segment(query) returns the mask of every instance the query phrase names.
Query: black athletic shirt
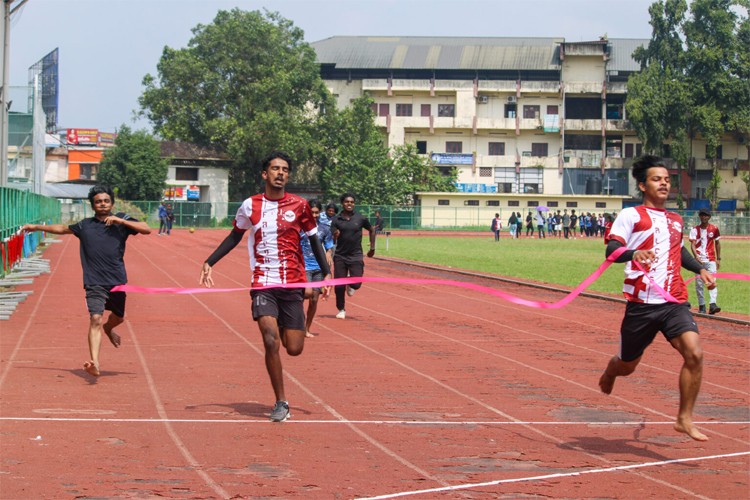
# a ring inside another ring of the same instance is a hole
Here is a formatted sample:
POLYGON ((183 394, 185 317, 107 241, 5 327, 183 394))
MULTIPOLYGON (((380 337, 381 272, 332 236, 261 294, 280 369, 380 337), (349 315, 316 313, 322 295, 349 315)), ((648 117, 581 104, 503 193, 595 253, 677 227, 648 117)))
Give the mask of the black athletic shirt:
POLYGON ((331 224, 331 232, 335 234, 336 229, 341 231, 336 241, 336 247, 334 257, 350 258, 353 257, 363 259, 362 244, 362 230, 365 229, 369 231, 372 227, 368 219, 355 211, 349 219, 342 217, 343 212, 333 217, 331 224))
MULTIPOLYGON (((83 219, 79 222, 68 227, 80 241, 80 255, 83 272, 83 282, 84 286, 100 285, 109 287, 127 283, 127 277, 124 262, 125 244, 128 236, 138 232, 119 224, 107 225, 95 217, 83 219)), ((126 220, 137 221, 137 220, 123 213, 118 213, 117 216, 126 220)))

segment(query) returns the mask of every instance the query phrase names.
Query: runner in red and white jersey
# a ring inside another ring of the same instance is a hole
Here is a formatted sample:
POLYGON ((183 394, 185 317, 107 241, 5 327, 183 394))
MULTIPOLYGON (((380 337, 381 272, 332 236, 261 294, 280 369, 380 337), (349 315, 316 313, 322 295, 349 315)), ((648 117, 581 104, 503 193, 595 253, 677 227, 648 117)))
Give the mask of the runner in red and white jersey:
POLYGON ((317 226, 307 201, 300 197, 286 192, 283 198, 276 200, 269 199, 263 194, 254 195, 243 202, 237 212, 234 223, 235 228, 242 231, 249 230, 248 246, 251 269, 253 273, 253 286, 260 286, 272 284, 297 283, 306 281, 305 267, 300 245, 300 229, 310 236, 317 234, 317 226))
MULTIPOLYGON (((706 209, 702 209, 698 212, 701 223, 691 229, 689 237, 692 253, 704 266, 708 271, 714 274, 720 269, 721 254, 720 233, 718 227, 709 223, 711 216, 710 210, 706 209)), ((700 276, 696 276, 695 284, 698 303, 700 313, 706 313, 706 302, 704 290, 704 283, 700 276)), ((709 306, 708 313, 712 315, 719 313, 722 309, 717 305, 718 293, 718 287, 709 288, 709 306)))
MULTIPOLYGON (((298 356, 303 350, 306 330, 302 288, 268 287, 264 286, 307 282, 300 244, 300 230, 306 231, 313 253, 325 279, 331 278, 325 252, 317 236, 317 225, 307 201, 284 191, 292 166, 292 160, 284 152, 272 152, 262 162, 262 176, 265 186, 264 193, 253 196, 244 201, 236 215, 233 229, 202 265, 199 283, 208 287, 213 286, 212 267, 238 245, 246 231, 250 230, 248 245, 253 279, 251 293, 253 318, 257 323, 262 336, 265 352, 265 362, 276 400, 270 415, 272 421, 280 422, 289 418, 291 414, 285 394, 280 348, 282 344, 290 356, 298 356)), ((331 287, 323 287, 323 299, 328 296, 331 287)))
POLYGON ((620 329, 620 349, 617 355, 613 356, 599 379, 599 387, 604 394, 611 394, 616 378, 633 374, 646 350, 660 331, 683 358, 683 364, 679 374, 680 403, 674 429, 698 441, 709 440, 693 423, 693 411, 702 380, 703 356, 697 325, 690 310, 684 283, 679 269, 683 267, 701 276, 711 288, 715 283, 712 276, 690 253, 683 245, 681 216, 666 211, 665 207, 670 191, 670 174, 663 161, 655 156, 644 156, 633 163, 632 174, 643 197, 643 205, 625 209, 618 215, 613 224, 606 252, 607 258, 617 251, 621 251, 615 262, 626 262, 624 291, 628 300, 620 329), (632 260, 638 263, 656 283, 676 298, 678 302, 669 302, 656 291, 642 271, 632 264, 632 260))
MULTIPOLYGON (((630 250, 654 250, 655 258, 650 266, 649 274, 656 283, 681 302, 688 300, 688 293, 681 275, 682 233, 683 221, 679 215, 662 209, 641 206, 625 208, 617 217, 609 234, 609 239, 617 241, 630 250)), ((631 262, 626 263, 623 293, 628 301, 655 304, 663 303, 667 301, 652 285, 647 276, 631 262)))

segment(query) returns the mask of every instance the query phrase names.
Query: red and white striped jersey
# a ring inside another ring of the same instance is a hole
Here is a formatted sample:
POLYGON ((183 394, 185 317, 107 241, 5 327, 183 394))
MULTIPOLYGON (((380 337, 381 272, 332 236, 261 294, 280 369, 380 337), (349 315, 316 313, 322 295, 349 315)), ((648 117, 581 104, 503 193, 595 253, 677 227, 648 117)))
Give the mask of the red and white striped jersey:
POLYGON ((300 242, 300 230, 304 231, 309 236, 317 234, 317 226, 307 201, 300 197, 286 192, 284 197, 278 200, 269 200, 262 194, 255 195, 245 200, 238 210, 233 225, 240 230, 250 230, 248 245, 250 264, 253 274, 252 286, 306 282, 305 268, 300 242))
POLYGON ((719 228, 709 223, 705 229, 699 225, 692 228, 690 232, 689 239, 691 242, 695 242, 695 246, 698 260, 703 263, 716 261, 716 257, 715 241, 720 240, 719 228))
MULTIPOLYGON (((681 275, 681 253, 683 245, 683 221, 680 215, 665 210, 646 207, 642 205, 624 209, 619 213, 612 226, 609 238, 619 241, 629 250, 653 250, 657 256, 648 273, 655 282, 682 303, 688 299, 687 290, 681 275)), ((667 300, 653 287, 648 279, 631 261, 625 265, 625 278, 623 288, 623 294, 628 301, 655 304, 663 303, 667 300)))

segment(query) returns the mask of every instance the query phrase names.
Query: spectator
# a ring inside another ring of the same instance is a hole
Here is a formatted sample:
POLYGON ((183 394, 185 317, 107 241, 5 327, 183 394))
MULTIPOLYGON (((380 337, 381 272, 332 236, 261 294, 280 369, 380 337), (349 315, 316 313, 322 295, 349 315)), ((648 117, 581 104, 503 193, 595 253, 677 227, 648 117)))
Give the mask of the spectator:
POLYGON ((491 230, 494 234, 494 238, 495 242, 499 242, 500 237, 500 233, 502 226, 502 222, 499 213, 496 213, 494 217, 491 222, 491 230))

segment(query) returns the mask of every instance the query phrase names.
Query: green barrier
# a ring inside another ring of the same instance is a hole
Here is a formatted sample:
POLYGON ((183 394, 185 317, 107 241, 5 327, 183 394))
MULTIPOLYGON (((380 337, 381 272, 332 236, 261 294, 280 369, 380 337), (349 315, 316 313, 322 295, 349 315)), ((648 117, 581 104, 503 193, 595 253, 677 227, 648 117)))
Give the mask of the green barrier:
POLYGON ((60 218, 60 204, 58 200, 27 191, 6 187, 0 187, 0 243, 2 247, 0 251, 3 256, 3 264, 0 268, 0 277, 4 276, 10 269, 12 263, 8 262, 8 257, 12 252, 15 236, 20 228, 26 223, 57 223, 60 218))

